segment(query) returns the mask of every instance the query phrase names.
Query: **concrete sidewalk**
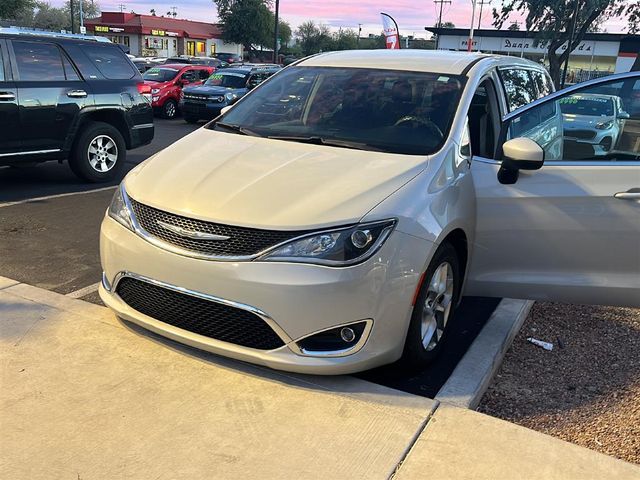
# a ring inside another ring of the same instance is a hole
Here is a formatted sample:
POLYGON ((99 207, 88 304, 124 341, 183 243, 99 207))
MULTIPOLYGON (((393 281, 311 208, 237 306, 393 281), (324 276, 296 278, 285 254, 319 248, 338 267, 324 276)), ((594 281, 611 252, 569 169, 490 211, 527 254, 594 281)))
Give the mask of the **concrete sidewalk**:
POLYGON ((441 478, 559 478, 640 478, 640 468, 475 412, 448 406, 349 377, 316 377, 282 373, 225 359, 173 343, 116 319, 107 309, 0 277, 0 478, 31 479, 73 478, 178 479, 292 478, 297 477, 330 479, 441 478))

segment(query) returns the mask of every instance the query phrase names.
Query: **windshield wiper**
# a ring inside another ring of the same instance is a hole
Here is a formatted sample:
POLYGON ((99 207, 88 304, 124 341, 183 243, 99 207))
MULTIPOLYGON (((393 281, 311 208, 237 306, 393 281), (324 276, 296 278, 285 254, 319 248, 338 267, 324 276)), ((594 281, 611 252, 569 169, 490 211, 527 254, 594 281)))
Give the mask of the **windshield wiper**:
POLYGON ((387 150, 381 148, 375 147, 367 143, 327 138, 316 136, 299 137, 297 136, 284 136, 273 135, 266 138, 272 139, 305 143, 320 145, 332 146, 353 149, 383 152, 387 150))
POLYGON ((220 127, 232 132, 243 135, 254 136, 260 137, 262 136, 253 131, 244 127, 237 125, 229 124, 222 122, 216 122, 215 125, 216 127, 220 127))

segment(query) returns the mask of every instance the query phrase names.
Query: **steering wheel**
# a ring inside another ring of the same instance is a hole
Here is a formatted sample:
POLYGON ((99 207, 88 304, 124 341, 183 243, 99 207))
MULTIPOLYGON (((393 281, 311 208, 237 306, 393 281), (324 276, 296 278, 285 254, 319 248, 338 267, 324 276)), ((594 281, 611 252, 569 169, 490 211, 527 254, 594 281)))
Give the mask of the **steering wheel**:
POLYGON ((407 126, 421 127, 429 130, 435 136, 440 140, 445 137, 440 128, 432 121, 430 119, 419 116, 413 115, 407 115, 402 117, 395 122, 394 126, 409 127, 407 126))

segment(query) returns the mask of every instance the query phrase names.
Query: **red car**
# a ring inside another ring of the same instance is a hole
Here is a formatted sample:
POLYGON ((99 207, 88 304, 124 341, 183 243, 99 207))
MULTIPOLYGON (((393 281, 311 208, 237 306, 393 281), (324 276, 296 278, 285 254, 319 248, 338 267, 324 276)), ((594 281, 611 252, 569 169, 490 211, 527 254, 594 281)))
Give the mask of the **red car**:
POLYGON ((182 88, 187 85, 197 85, 203 83, 210 75, 217 70, 214 66, 182 64, 168 64, 154 67, 146 71, 143 76, 146 85, 151 88, 152 106, 155 112, 159 112, 166 118, 174 118, 178 112, 178 106, 181 96, 182 88))

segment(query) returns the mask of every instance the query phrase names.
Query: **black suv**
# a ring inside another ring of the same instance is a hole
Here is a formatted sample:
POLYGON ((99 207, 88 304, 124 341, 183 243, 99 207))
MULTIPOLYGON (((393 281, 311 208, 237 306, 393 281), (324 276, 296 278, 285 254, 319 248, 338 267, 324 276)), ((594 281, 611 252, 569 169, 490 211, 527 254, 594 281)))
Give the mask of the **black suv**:
POLYGON ((153 114, 150 102, 150 87, 145 85, 138 70, 118 46, 95 37, 86 37, 78 35, 47 34, 0 28, 0 166, 68 159, 70 168, 78 177, 91 182, 108 181, 118 175, 124 166, 126 150, 150 143, 154 136, 153 114))

